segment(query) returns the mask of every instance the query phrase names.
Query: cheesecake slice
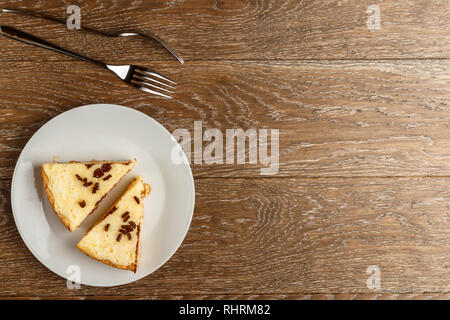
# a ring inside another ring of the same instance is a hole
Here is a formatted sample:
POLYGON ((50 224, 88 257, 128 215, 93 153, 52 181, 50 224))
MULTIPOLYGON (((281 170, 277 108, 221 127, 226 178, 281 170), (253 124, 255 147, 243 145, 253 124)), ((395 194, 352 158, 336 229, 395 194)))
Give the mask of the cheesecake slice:
POLYGON ((150 193, 150 186, 143 181, 142 177, 137 177, 129 186, 119 199, 107 212, 86 234, 77 245, 78 249, 94 259, 111 266, 122 269, 129 270, 136 272, 138 266, 140 253, 140 232, 142 224, 144 211, 144 203, 143 199, 150 193))
POLYGON ((62 163, 54 162, 42 164, 41 171, 45 190, 49 201, 55 213, 62 222, 71 232, 75 230, 87 216, 95 210, 100 202, 109 192, 136 164, 136 160, 130 160, 128 161, 106 161, 72 162, 62 163))

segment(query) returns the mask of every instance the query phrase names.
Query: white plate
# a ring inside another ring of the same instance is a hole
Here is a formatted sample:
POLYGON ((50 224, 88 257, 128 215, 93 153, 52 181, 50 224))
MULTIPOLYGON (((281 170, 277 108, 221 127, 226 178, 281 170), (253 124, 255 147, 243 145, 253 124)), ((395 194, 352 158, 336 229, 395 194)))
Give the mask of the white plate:
POLYGON ((106 104, 94 104, 73 109, 55 117, 39 129, 28 142, 17 161, 12 181, 11 196, 12 209, 17 227, 22 238, 29 249, 40 262, 61 277, 73 280, 78 266, 80 271, 80 283, 93 286, 110 286, 126 284, 145 277, 163 265, 175 252, 182 242, 188 230, 192 218, 195 195, 192 173, 181 147, 168 131, 152 118, 136 110, 122 106, 106 104), (100 204, 98 209, 84 221, 78 229, 72 233, 67 230, 53 212, 44 191, 40 170, 40 165, 44 162, 52 161, 54 156, 59 156, 58 161, 114 160, 138 159, 138 164, 110 193, 100 204), (77 243, 88 229, 120 195, 132 179, 140 174, 151 186, 152 190, 150 196, 145 199, 145 211, 141 237, 141 259, 137 273, 113 268, 91 259, 76 248, 77 243), (181 155, 184 162, 178 165, 172 161, 172 154, 181 155))

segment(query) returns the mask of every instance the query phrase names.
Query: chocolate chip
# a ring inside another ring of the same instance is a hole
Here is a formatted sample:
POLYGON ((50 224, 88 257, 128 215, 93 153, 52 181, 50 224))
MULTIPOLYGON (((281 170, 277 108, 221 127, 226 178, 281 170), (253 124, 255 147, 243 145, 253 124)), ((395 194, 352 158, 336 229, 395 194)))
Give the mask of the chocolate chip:
POLYGON ((95 183, 95 184, 92 190, 92 192, 94 195, 99 188, 99 183, 95 183))
POLYGON ((134 230, 136 227, 136 223, 132 221, 130 221, 129 224, 134 230))
POLYGON ((116 241, 119 242, 120 242, 121 238, 122 238, 122 234, 121 233, 117 236, 116 241))
POLYGON ((107 172, 111 170, 111 165, 110 163, 106 163, 101 166, 101 171, 103 172, 107 172))
POLYGON ((86 202, 83 200, 80 202, 79 203, 80 207, 83 208, 86 206, 86 202))
POLYGON ((136 196, 134 196, 134 198, 138 205, 139 203, 140 205, 140 199, 136 196))
POLYGON ((119 232, 123 234, 126 234, 127 232, 127 231, 123 229, 119 229, 119 232))
POLYGON ((105 181, 111 178, 113 176, 110 174, 104 178, 103 177, 103 181, 105 181))
POLYGON ((75 175, 78 180, 83 181, 85 180, 82 178, 77 174, 75 175))
POLYGON ((123 222, 127 222, 129 220, 130 216, 128 214, 123 220, 123 222))
POLYGON ((85 187, 90 187, 88 186, 92 185, 93 182, 87 182, 87 179, 85 179, 85 181, 83 185, 85 187))
POLYGON ((117 210, 117 207, 113 206, 115 207, 111 208, 111 210, 107 213, 110 214, 117 210))
POLYGON ((133 228, 131 226, 127 225, 122 225, 121 228, 127 231, 128 232, 134 231, 133 230, 133 228))
POLYGON ((104 227, 104 230, 107 231, 109 230, 110 224, 106 224, 104 227))
POLYGON ((94 165, 92 164, 85 164, 85 165, 87 168, 88 169, 94 165))
POLYGON ((98 168, 94 171, 93 175, 95 178, 99 178, 103 176, 104 174, 100 168, 98 168))
POLYGON ((129 233, 127 233, 128 240, 131 240, 131 234, 129 233))
POLYGON ((129 212, 127 211, 124 213, 123 213, 121 217, 124 218, 129 215, 129 212))

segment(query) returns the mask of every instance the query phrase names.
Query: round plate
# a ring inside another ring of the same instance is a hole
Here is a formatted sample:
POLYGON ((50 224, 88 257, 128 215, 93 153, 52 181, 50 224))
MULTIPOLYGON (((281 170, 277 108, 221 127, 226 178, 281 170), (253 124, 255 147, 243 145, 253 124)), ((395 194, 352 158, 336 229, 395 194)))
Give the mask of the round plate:
POLYGON ((14 219, 20 234, 28 248, 41 263, 61 277, 72 280, 77 278, 81 284, 96 286, 110 286, 126 284, 145 277, 163 265, 176 251, 181 244, 189 228, 193 213, 195 195, 192 171, 180 146, 168 131, 155 120, 141 112, 122 106, 106 104, 95 104, 72 109, 53 118, 35 133, 24 148, 17 162, 12 181, 11 200, 14 219), (97 210, 82 222, 80 227, 72 233, 67 230, 52 210, 45 193, 40 171, 41 163, 52 161, 56 155, 58 161, 125 160, 136 158, 138 162, 135 168, 123 178, 120 182, 100 204, 97 210), (151 185, 152 192, 144 201, 144 219, 141 234, 141 258, 137 273, 113 268, 90 258, 77 249, 76 245, 88 228, 94 224, 123 192, 132 179, 139 175, 143 176, 144 180, 151 185), (172 161, 174 153, 181 161, 172 161))

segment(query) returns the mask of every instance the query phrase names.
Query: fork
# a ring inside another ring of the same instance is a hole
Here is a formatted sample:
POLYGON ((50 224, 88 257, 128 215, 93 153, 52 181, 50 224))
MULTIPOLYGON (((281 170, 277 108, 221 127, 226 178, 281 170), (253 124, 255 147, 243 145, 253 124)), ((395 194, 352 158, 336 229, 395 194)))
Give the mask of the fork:
MULTIPOLYGON (((84 30, 101 36, 113 38, 116 37, 122 37, 139 36, 145 39, 152 39, 159 43, 163 47, 170 53, 182 64, 184 63, 184 60, 178 52, 165 41, 155 34, 150 32, 141 32, 131 31, 116 33, 111 33, 97 30, 84 26, 79 27, 84 30)), ((43 14, 30 11, 21 10, 17 9, 13 9, 1 8, 0 13, 5 13, 18 14, 26 16, 44 19, 61 24, 66 25, 66 22, 43 14)))
POLYGON ((111 71, 123 81, 136 88, 145 92, 161 96, 167 98, 171 98, 170 94, 174 93, 176 82, 156 72, 146 68, 134 65, 113 65, 104 63, 81 55, 59 47, 48 42, 31 35, 8 26, 0 26, 0 35, 8 38, 64 54, 93 64, 111 71))

